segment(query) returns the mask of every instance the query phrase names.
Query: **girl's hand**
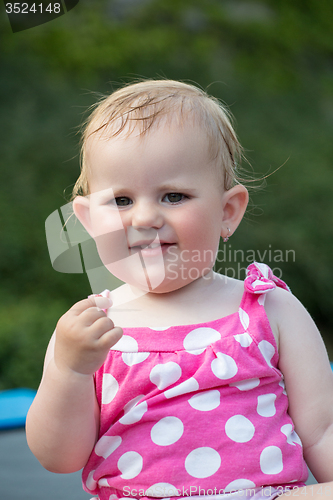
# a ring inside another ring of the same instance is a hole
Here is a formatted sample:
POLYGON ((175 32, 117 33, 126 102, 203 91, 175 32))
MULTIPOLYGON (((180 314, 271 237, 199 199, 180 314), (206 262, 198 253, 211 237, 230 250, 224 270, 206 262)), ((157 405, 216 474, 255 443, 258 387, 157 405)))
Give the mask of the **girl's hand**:
POLYGON ((111 300, 105 297, 99 296, 92 296, 73 305, 59 320, 56 329, 54 352, 54 361, 59 370, 70 370, 77 373, 85 375, 91 375, 99 369, 105 360, 110 349, 121 337, 124 331, 119 327, 115 327, 112 321, 105 313, 102 309, 106 309, 112 305, 111 300))

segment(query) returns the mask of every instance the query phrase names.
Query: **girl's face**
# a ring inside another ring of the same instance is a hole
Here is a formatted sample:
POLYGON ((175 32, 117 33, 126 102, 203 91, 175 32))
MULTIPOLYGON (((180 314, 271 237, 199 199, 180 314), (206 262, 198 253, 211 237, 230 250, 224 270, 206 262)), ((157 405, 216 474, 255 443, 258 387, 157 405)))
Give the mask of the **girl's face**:
POLYGON ((141 138, 135 130, 130 136, 121 135, 110 139, 102 137, 90 139, 87 146, 87 160, 91 174, 89 180, 91 196, 84 198, 77 198, 74 203, 75 212, 88 231, 95 239, 101 259, 110 272, 123 281, 144 290, 160 293, 175 290, 205 276, 214 264, 221 234, 225 236, 228 232, 227 227, 231 211, 228 201, 230 190, 225 192, 221 184, 222 175, 218 175, 217 170, 209 155, 207 138, 197 126, 178 127, 175 123, 155 129, 141 138))

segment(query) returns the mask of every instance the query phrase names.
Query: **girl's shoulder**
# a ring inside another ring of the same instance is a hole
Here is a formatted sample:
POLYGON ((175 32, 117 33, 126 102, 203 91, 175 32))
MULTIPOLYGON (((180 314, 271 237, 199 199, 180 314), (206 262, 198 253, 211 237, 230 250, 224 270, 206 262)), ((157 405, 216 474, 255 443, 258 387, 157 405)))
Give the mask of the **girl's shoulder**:
POLYGON ((292 418, 305 448, 312 445, 311 439, 315 436, 320 428, 318 424, 318 414, 324 423, 328 413, 332 413, 333 393, 333 377, 326 349, 320 333, 308 311, 294 295, 283 289, 277 288, 267 295, 265 303, 265 310, 273 331, 277 332, 278 338, 279 360, 278 368, 283 374, 289 401, 288 411, 292 418))
POLYGON ((276 287, 266 296, 264 305, 266 314, 278 346, 280 352, 281 336, 283 333, 283 323, 285 319, 295 312, 295 306, 302 306, 296 297, 286 290, 282 288, 276 287))

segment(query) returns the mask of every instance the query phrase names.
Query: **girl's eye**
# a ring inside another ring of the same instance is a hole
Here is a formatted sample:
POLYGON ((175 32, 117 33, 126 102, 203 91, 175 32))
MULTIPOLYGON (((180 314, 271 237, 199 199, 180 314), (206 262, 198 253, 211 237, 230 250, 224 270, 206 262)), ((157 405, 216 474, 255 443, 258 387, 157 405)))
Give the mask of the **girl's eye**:
POLYGON ((185 197, 183 194, 179 193, 168 193, 165 197, 165 199, 171 203, 176 203, 182 201, 185 197))
POLYGON ((117 206, 127 206, 131 204, 132 204, 132 200, 130 198, 126 197, 116 197, 115 200, 117 206))

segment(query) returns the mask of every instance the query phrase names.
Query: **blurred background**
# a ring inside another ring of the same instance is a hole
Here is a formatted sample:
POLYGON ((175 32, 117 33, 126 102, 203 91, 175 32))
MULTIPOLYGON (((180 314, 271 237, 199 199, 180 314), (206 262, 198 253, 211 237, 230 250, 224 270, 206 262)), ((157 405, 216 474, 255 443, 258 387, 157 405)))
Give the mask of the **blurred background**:
POLYGON ((251 203, 246 218, 221 252, 216 269, 243 279, 243 269, 255 258, 275 268, 311 313, 320 328, 333 361, 332 307, 333 300, 332 235, 333 201, 333 0, 147 0, 81 0, 69 13, 46 24, 16 33, 12 32, 2 4, 0 8, 0 107, 1 147, 0 216, 1 220, 0 269, 0 390, 24 386, 36 389, 40 380, 45 349, 59 317, 75 302, 91 293, 87 276, 56 273, 51 266, 46 243, 44 223, 48 215, 68 202, 73 185, 79 173, 79 129, 88 108, 99 96, 137 78, 171 78, 196 83, 227 104, 236 118, 236 129, 251 166, 244 163, 251 177, 267 180, 248 184, 262 187, 251 190, 251 203))

